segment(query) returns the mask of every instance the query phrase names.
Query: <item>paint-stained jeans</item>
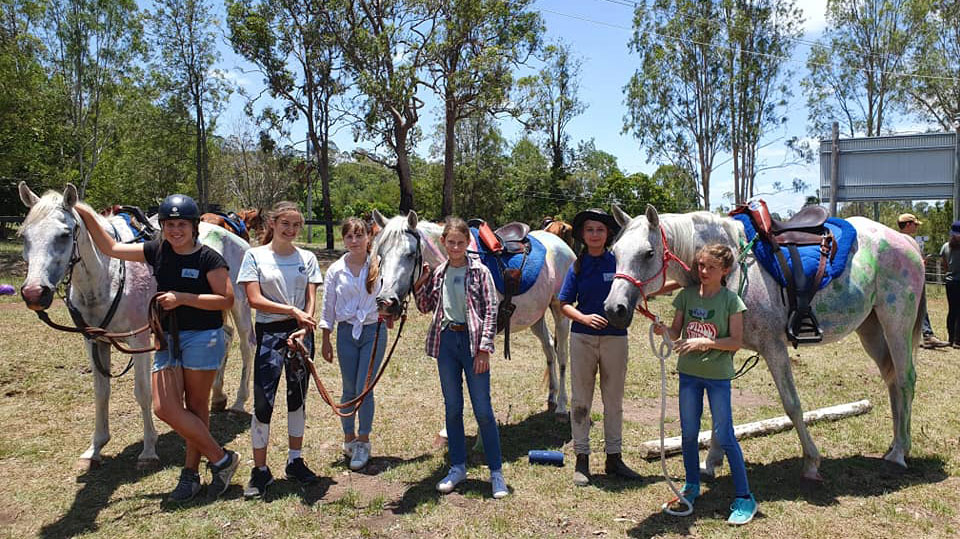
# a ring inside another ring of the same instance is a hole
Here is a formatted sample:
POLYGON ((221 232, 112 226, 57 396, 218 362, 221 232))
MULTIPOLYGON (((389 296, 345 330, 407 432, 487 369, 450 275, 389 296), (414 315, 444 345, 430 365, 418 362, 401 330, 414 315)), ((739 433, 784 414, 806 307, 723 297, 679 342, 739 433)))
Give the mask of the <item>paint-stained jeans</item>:
POLYGON ((570 343, 571 385, 571 428, 576 454, 590 454, 590 435, 591 411, 598 370, 599 370, 601 396, 604 408, 604 450, 606 454, 621 453, 622 439, 623 405, 624 386, 627 367, 628 345, 627 337, 615 335, 591 335, 571 332, 570 343))
POLYGON ((474 359, 471 353, 467 331, 454 331, 447 329, 440 334, 440 346, 437 360, 438 370, 445 407, 445 425, 447 430, 449 455, 451 465, 466 465, 466 446, 463 416, 463 379, 466 379, 472 406, 481 436, 487 465, 492 472, 502 470, 502 459, 499 433, 491 402, 490 389, 490 371, 480 374, 474 373, 474 359))
POLYGON ((703 409, 703 395, 706 391, 713 424, 712 435, 723 449, 730 465, 736 496, 746 496, 750 494, 742 452, 734 433, 731 405, 731 380, 713 380, 679 373, 679 407, 682 435, 682 451, 687 483, 700 484, 699 451, 698 438, 703 409))
POLYGON ((948 304, 947 326, 949 341, 954 344, 960 344, 960 282, 948 282, 946 285, 946 292, 948 304))
MULTIPOLYGON (((359 339, 354 339, 352 335, 353 324, 341 321, 337 326, 336 346, 339 365, 342 377, 343 387, 341 403, 348 402, 364 391, 372 351, 376 348, 371 377, 371 384, 383 359, 387 344, 388 336, 386 325, 381 322, 364 325, 359 339), (381 326, 379 336, 377 336, 377 324, 381 326)), ((371 390, 360 405, 357 414, 360 428, 355 432, 354 416, 342 417, 341 423, 344 434, 370 435, 375 412, 374 391, 371 390)), ((352 406, 341 410, 346 413, 352 411, 352 406)))

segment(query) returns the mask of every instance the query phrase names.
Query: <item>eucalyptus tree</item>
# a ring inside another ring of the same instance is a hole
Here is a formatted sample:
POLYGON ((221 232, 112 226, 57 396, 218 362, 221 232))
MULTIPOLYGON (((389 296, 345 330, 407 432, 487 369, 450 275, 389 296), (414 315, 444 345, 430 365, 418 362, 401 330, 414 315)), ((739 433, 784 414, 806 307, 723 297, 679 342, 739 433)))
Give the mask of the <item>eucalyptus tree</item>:
MULTIPOLYGON (((339 116, 334 101, 344 92, 342 53, 333 35, 329 33, 324 12, 331 2, 320 0, 227 0, 230 41, 235 51, 258 67, 270 96, 286 103, 281 112, 268 108, 260 118, 273 128, 287 134, 288 126, 302 117, 306 123, 309 158, 316 162, 321 181, 321 202, 326 223, 327 249, 333 249, 333 217, 330 198, 330 138, 339 116)), ((309 217, 313 214, 312 206, 307 212, 309 217)), ((313 200, 308 195, 308 205, 313 200)))
POLYGON ((543 27, 539 14, 528 9, 534 0, 438 0, 439 8, 433 40, 428 45, 427 77, 423 84, 433 90, 442 101, 444 108, 444 172, 441 215, 445 216, 454 213, 454 163, 457 151, 456 127, 460 120, 505 109, 513 81, 512 70, 523 63, 538 46, 543 27))
POLYGON ((405 212, 414 209, 414 188, 411 173, 411 154, 419 133, 417 125, 424 102, 416 95, 421 83, 420 75, 430 63, 429 45, 433 43, 438 26, 436 22, 440 3, 430 0, 330 0, 321 2, 317 12, 324 18, 326 30, 336 41, 344 59, 356 95, 353 109, 355 117, 354 129, 355 137, 374 141, 378 149, 385 146, 393 156, 384 159, 375 152, 364 152, 364 156, 391 168, 397 173, 400 186, 399 210, 405 212))
POLYGON ((726 51, 727 88, 726 109, 729 115, 729 148, 733 166, 734 202, 739 204, 754 196, 754 184, 757 173, 762 166, 757 160, 762 138, 769 130, 786 123, 786 103, 791 94, 788 84, 792 74, 786 65, 798 39, 802 34, 802 15, 793 0, 722 0, 723 24, 728 43, 726 51))
POLYGON ((909 79, 908 91, 912 109, 921 119, 934 122, 945 130, 954 130, 960 117, 960 4, 954 1, 938 0, 927 0, 916 3, 912 11, 920 31, 914 33, 913 45, 911 55, 912 75, 909 79))
POLYGON ((586 110, 586 104, 579 99, 579 88, 582 60, 573 53, 568 43, 560 41, 544 48, 543 55, 544 67, 534 75, 521 78, 518 82, 518 92, 515 114, 528 133, 540 134, 544 136, 551 161, 551 174, 555 181, 562 183, 567 175, 567 156, 572 152, 569 146, 570 138, 567 128, 570 122, 586 110))
POLYGON ((710 209, 710 182, 717 154, 727 147, 729 140, 729 119, 727 99, 729 88, 726 58, 723 52, 726 45, 724 33, 717 25, 722 16, 719 2, 691 0, 657 0, 649 5, 639 3, 634 14, 634 33, 628 45, 631 51, 641 56, 640 65, 624 89, 627 112, 624 119, 624 132, 632 133, 651 160, 662 160, 688 171, 694 175, 701 209, 710 209))
POLYGON ((53 151, 69 157, 69 179, 75 182, 82 197, 84 194, 102 153, 122 137, 123 103, 118 99, 124 87, 133 87, 142 82, 143 74, 138 65, 144 54, 142 15, 135 0, 48 0, 44 14, 42 37, 46 54, 45 61, 55 90, 66 105, 64 122, 67 134, 53 151))
POLYGON ((206 209, 210 201, 209 190, 210 169, 209 164, 208 133, 218 111, 222 109, 224 100, 230 89, 224 78, 214 75, 213 68, 221 57, 217 47, 218 24, 214 16, 212 5, 205 0, 154 0, 153 8, 149 13, 151 36, 157 52, 158 69, 171 95, 181 100, 192 113, 194 134, 196 182, 198 201, 202 210, 206 209))
POLYGON ((827 0, 827 27, 822 37, 811 49, 807 59, 808 74, 801 83, 807 99, 809 121, 812 133, 821 136, 828 132, 833 121, 839 121, 841 133, 851 137, 857 135, 876 136, 884 133, 889 124, 890 117, 903 102, 907 79, 903 75, 907 68, 908 54, 911 41, 917 38, 912 27, 914 0, 827 0))

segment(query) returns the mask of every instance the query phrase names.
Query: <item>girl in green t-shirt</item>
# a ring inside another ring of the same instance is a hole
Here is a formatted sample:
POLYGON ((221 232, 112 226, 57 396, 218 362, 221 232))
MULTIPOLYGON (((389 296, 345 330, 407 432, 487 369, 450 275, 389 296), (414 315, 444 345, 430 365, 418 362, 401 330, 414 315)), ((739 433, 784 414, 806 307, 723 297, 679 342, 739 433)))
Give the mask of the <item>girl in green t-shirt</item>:
MULTIPOLYGON (((665 331, 674 342, 674 349, 679 355, 679 405, 682 435, 682 449, 686 478, 682 493, 691 504, 700 494, 698 437, 703 408, 703 392, 707 394, 713 422, 713 435, 726 454, 734 481, 736 495, 727 523, 739 525, 748 523, 757 512, 757 503, 749 488, 742 452, 734 433, 731 406, 731 390, 730 379, 734 376, 733 355, 742 345, 744 303, 736 293, 726 287, 726 278, 733 266, 734 254, 728 246, 712 243, 701 248, 696 255, 697 273, 701 284, 682 289, 673 302, 676 310, 671 327, 657 326, 654 333, 662 335, 665 331)), ((663 506, 674 511, 684 510, 679 498, 675 498, 663 506)))

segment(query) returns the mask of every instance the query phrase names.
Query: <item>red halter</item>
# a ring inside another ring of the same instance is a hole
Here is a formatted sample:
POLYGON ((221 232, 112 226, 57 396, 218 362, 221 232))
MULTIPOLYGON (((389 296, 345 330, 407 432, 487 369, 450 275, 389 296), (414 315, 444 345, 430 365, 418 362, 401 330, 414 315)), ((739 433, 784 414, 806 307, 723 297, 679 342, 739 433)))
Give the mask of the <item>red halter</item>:
POLYGON ((663 249, 664 254, 661 269, 655 274, 651 278, 641 281, 625 273, 616 273, 614 279, 620 278, 629 282, 640 289, 640 292, 643 299, 643 306, 637 306, 637 310, 652 321, 658 321, 658 317, 650 311, 647 306, 648 302, 647 297, 643 290, 644 286, 658 278, 662 275, 665 277, 666 270, 670 261, 675 261, 686 271, 691 271, 689 267, 677 256, 670 250, 663 227, 659 226, 663 249))

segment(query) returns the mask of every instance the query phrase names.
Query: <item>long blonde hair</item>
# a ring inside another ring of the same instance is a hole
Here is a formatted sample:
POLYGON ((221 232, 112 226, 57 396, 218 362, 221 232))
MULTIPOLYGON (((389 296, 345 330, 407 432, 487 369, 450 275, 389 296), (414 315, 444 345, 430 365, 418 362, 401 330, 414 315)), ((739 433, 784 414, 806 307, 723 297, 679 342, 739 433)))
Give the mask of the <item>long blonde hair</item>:
POLYGON ((370 223, 356 217, 349 217, 342 223, 341 230, 341 237, 345 237, 348 234, 363 231, 368 238, 366 250, 369 258, 369 264, 368 275, 365 284, 367 293, 372 293, 376 282, 379 278, 379 261, 370 256, 372 245, 372 227, 370 223))
POLYGON ((278 201, 267 213, 267 225, 261 243, 265 245, 270 243, 273 239, 275 219, 281 214, 289 212, 296 212, 301 220, 301 225, 304 221, 304 217, 297 204, 290 201, 278 201))

